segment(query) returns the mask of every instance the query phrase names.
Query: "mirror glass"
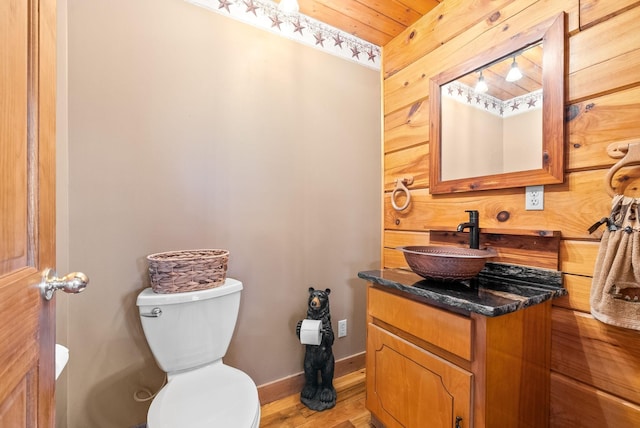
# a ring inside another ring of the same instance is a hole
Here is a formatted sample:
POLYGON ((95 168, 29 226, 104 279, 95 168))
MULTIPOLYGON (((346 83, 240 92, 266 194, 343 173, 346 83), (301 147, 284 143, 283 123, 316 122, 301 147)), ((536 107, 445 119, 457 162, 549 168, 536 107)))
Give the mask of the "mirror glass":
POLYGON ((430 100, 430 191, 435 194, 559 183, 563 182, 564 109, 564 16, 560 15, 463 62, 431 79, 430 100))
POLYGON ((475 70, 453 81, 441 86, 441 180, 448 180, 542 168, 542 100, 543 96, 542 79, 542 42, 475 70))

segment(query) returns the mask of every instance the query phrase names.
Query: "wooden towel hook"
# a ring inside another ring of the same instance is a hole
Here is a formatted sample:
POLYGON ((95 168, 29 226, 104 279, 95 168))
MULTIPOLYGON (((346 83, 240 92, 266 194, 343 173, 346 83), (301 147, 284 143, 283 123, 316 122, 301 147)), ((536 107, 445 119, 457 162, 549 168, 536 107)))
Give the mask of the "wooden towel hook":
POLYGON ((606 188, 607 192, 610 196, 614 196, 616 192, 612 185, 612 179, 616 172, 622 167, 640 164, 640 140, 629 140, 610 144, 607 148, 607 152, 610 157, 619 158, 621 159, 610 168, 605 178, 606 188))
POLYGON ((625 140, 615 142, 608 145, 606 150, 608 155, 613 158, 621 158, 625 156, 628 151, 630 145, 636 143, 640 143, 640 139, 631 139, 625 140))
POLYGON ((413 176, 404 177, 396 179, 395 183, 396 185, 391 195, 391 201, 393 208, 397 211, 402 211, 407 208, 410 202, 411 196, 409 189, 405 186, 411 185, 414 180, 413 176), (400 193, 404 193, 406 197, 404 205, 399 206, 396 201, 396 196, 400 194, 400 193))

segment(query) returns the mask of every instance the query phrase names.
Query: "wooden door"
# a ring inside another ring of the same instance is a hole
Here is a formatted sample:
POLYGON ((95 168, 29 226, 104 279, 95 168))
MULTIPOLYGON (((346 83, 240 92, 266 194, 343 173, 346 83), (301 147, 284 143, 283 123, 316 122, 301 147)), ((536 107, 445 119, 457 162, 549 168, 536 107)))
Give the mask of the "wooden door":
POLYGON ((55 266, 55 27, 56 17, 55 0, 1 0, 0 5, 0 427, 53 427, 55 419, 54 410, 54 369, 55 313, 54 300, 47 302, 41 297, 39 286, 44 268, 55 266))
POLYGON ((375 325, 370 323, 367 330, 367 348, 366 407, 388 428, 402 427, 407 428, 438 428, 471 427, 471 396, 473 375, 459 367, 422 349, 415 345, 375 325))

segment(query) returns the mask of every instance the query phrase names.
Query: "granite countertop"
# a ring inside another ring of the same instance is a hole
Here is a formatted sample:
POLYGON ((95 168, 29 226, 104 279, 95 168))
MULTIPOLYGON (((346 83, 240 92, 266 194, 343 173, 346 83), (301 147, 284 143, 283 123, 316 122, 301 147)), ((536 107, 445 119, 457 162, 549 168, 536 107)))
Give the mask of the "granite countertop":
POLYGON ((497 263, 488 263, 476 278, 466 281, 441 281, 425 279, 409 270, 401 269, 390 269, 363 271, 358 273, 358 277, 387 288, 398 290, 425 299, 436 306, 451 310, 455 312, 467 314, 472 312, 491 317, 507 314, 545 301, 549 299, 565 295, 567 291, 562 285, 562 274, 558 271, 497 263))

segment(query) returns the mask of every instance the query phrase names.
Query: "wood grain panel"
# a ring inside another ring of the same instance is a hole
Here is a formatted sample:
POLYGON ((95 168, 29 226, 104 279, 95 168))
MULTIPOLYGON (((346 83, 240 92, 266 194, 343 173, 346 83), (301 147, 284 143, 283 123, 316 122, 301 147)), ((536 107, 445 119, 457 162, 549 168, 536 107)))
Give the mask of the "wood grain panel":
POLYGON ((530 0, 510 4, 503 9, 499 18, 492 22, 482 21, 449 42, 426 54, 384 81, 383 87, 384 114, 388 114, 413 103, 429 95, 429 82, 430 78, 463 62, 494 45, 513 38, 521 32, 535 27, 556 14, 565 11, 577 11, 578 4, 576 0, 566 0, 550 2, 537 2, 523 10, 530 0))
POLYGON ((400 251, 392 249, 386 248, 383 251, 383 268, 406 268, 408 271, 409 269, 408 265, 404 256, 400 251))
POLYGON ((0 338, 0 425, 10 427, 50 427, 55 419, 54 396, 54 375, 55 301, 48 303, 42 299, 38 285, 42 280, 42 270, 55 266, 55 169, 56 5, 54 0, 18 0, 0 4, 0 117, 0 224, 0 338))
POLYGON ((563 285, 569 295, 557 298, 553 300, 553 306, 585 312, 590 312, 590 305, 589 300, 592 281, 592 277, 567 274, 563 274, 563 285))
MULTIPOLYGON (((528 7, 536 1, 523 1, 503 0, 498 2, 494 1, 475 1, 471 3, 467 0, 449 0, 443 2, 426 16, 409 27, 384 47, 385 60, 383 66, 383 74, 384 78, 390 77, 415 61, 456 37, 469 31, 471 26, 478 25, 485 29, 495 26, 508 17, 528 7)), ((578 2, 567 3, 565 10, 568 14, 568 27, 570 33, 577 31, 579 23, 578 2)))
POLYGON ((385 60, 383 66, 383 74, 385 78, 394 74, 426 53, 430 52, 454 37, 462 33, 475 23, 492 15, 497 10, 505 5, 513 2, 513 0, 504 0, 500 2, 481 1, 475 2, 471 5, 465 0, 447 0, 439 5, 425 18, 420 20, 406 29, 402 34, 389 42, 385 47, 384 52, 385 60))
POLYGON ((368 313, 372 317, 394 326, 404 331, 466 360, 471 360, 471 340, 472 322, 469 318, 407 299, 371 286, 368 286, 368 313))
POLYGON ((427 426, 431 428, 449 428, 454 425, 455 417, 461 417, 465 422, 471 419, 471 395, 473 375, 457 366, 422 349, 414 344, 384 330, 373 324, 368 324, 367 331, 367 408, 389 428, 415 428, 427 426))
POLYGON ((640 197, 640 169, 635 165, 631 166, 627 166, 618 170, 611 178, 611 186, 614 194, 623 194, 632 197, 640 197))
MULTIPOLYGON (((364 1, 350 0, 316 0, 312 2, 314 14, 318 14, 320 10, 325 8, 334 11, 340 11, 340 16, 346 21, 347 17, 352 21, 345 28, 351 27, 352 31, 348 31, 357 36, 359 32, 373 35, 373 31, 386 35, 388 37, 381 37, 375 44, 380 45, 384 45, 389 36, 394 37, 401 33, 409 24, 414 22, 422 16, 415 11, 395 5, 389 5, 385 7, 383 13, 380 12, 380 7, 372 7, 364 1)), ((300 3, 302 14, 303 12, 303 2, 300 3)), ((338 19, 333 16, 333 20, 338 19)))
MULTIPOLYGON (((387 33, 388 29, 377 28, 377 25, 373 21, 377 18, 386 18, 385 14, 380 14, 376 11, 361 4, 359 4, 362 15, 355 19, 353 17, 353 12, 346 7, 336 7, 332 0, 299 0, 300 12, 317 20, 331 25, 355 36, 380 46, 389 41, 395 35, 387 33)), ((351 7, 359 2, 351 1, 351 7)), ((402 27, 398 27, 395 32, 400 32, 402 27)))
POLYGON ((3 397, 2 399, 3 403, 0 407, 0 426, 5 427, 22 427, 20 426, 31 427, 37 425, 35 413, 27 410, 30 409, 30 402, 37 402, 36 392, 37 386, 36 381, 37 377, 35 373, 31 372, 24 378, 20 382, 11 392, 11 398, 7 400, 3 397))
POLYGON ((552 314, 552 369, 567 376, 599 389, 633 402, 640 404, 640 377, 636 375, 640 364, 640 342, 637 331, 615 327, 599 322, 589 314, 554 307, 552 314))
POLYGON ((570 74, 568 88, 569 88, 567 101, 573 103, 581 101, 587 98, 615 92, 615 91, 639 85, 640 79, 640 50, 636 50, 604 61, 570 74))
POLYGON ((558 428, 635 427, 640 426, 640 406, 626 401, 569 378, 557 373, 551 373, 551 428, 558 428))
MULTIPOLYGON (((348 16, 353 19, 364 23, 384 33, 394 37, 400 34, 407 26, 412 24, 422 17, 423 14, 417 11, 396 2, 386 2, 367 0, 315 0, 321 2, 331 8, 340 9, 343 15, 348 16)), ((387 44, 383 41, 380 45, 387 44)))
POLYGON ((452 197, 445 195, 430 195, 427 189, 417 189, 411 192, 412 200, 406 211, 396 212, 391 205, 389 193, 384 196, 384 228, 388 230, 408 230, 412 231, 445 230, 467 220, 465 210, 472 209, 479 210, 481 227, 490 228, 537 230, 560 230, 564 239, 599 239, 598 235, 590 235, 587 230, 594 222, 610 213, 610 199, 605 190, 604 181, 606 170, 595 170, 571 173, 567 175, 564 184, 545 186, 545 211, 525 211, 524 189, 520 188, 481 192, 470 192, 452 197))
MULTIPOLYGON (((391 209, 388 192, 384 200, 384 229, 393 245, 427 234, 429 230, 450 228, 466 220, 465 209, 479 209, 481 227, 492 229, 541 229, 561 231, 560 266, 569 295, 554 301, 553 350, 555 369, 564 373, 553 373, 550 424, 554 427, 583 427, 640 426, 637 376, 631 381, 624 379, 638 372, 640 334, 598 323, 589 316, 589 296, 593 271, 603 228, 590 235, 587 230, 594 222, 609 214, 611 199, 606 193, 604 179, 608 168, 616 161, 606 154, 606 146, 612 142, 637 138, 640 134, 640 41, 635 32, 640 16, 640 0, 605 1, 601 0, 510 2, 500 9, 501 15, 494 23, 477 20, 472 26, 464 19, 446 26, 438 21, 449 18, 435 12, 445 8, 441 5, 384 47, 385 61, 383 65, 385 129, 390 130, 403 125, 402 121, 414 102, 429 98, 428 79, 477 51, 490 47, 537 21, 546 13, 560 8, 568 12, 569 53, 567 80, 567 98, 566 179, 564 184, 545 186, 545 211, 537 212, 524 210, 524 189, 517 189, 433 196, 424 188, 412 189, 412 203, 406 211, 399 213, 391 209), (456 35, 458 28, 447 28, 459 25, 466 30, 456 35), (429 45, 435 41, 442 46, 429 45)), ((383 251, 386 265, 407 266, 401 254, 387 248, 383 251)), ((412 141, 411 129, 403 136, 398 128, 388 142, 412 141)), ((396 166, 420 163, 409 157, 395 160, 396 166)), ((477 1, 460 1, 461 7, 481 7, 477 1)), ((639 176, 637 169, 625 171, 629 177, 639 176)), ((384 150, 396 152, 403 151, 390 144, 384 150)), ((391 179, 387 176, 384 187, 389 191, 391 179)))
POLYGON ((384 119, 384 149, 385 153, 405 148, 416 144, 423 143, 429 140, 429 103, 427 98, 416 102, 404 108, 386 116, 384 119))
POLYGON ((410 270, 406 261, 403 254, 399 251, 393 249, 385 248, 383 251, 383 263, 382 261, 383 268, 402 268, 410 270))
POLYGON ((620 89, 640 85, 640 41, 635 35, 635 24, 640 18, 640 8, 633 7, 570 38, 569 79, 569 102, 576 102, 588 97, 610 93, 620 89))
POLYGON ((596 259, 599 248, 599 242, 588 241, 562 240, 560 247, 560 261, 561 259, 560 270, 563 272, 578 275, 582 275, 592 277, 596 259))
POLYGON ((408 124, 384 131, 385 153, 388 153, 400 150, 419 144, 428 142, 429 138, 428 126, 420 125, 416 126, 408 124))
POLYGON ((400 151, 387 154, 384 157, 384 190, 390 192, 396 187, 396 179, 408 177, 413 177, 413 183, 406 186, 410 190, 420 188, 427 188, 429 184, 428 166, 429 160, 429 150, 428 145, 423 144, 405 149, 400 151))
POLYGON ((568 170, 591 169, 601 167, 609 167, 617 161, 608 156, 606 149, 610 143, 621 140, 628 140, 640 136, 640 128, 640 86, 629 89, 618 91, 604 96, 592 98, 570 105, 567 114, 567 120, 569 143, 566 148, 568 152, 568 170))
POLYGON ((392 113, 384 117, 384 128, 388 130, 407 124, 420 125, 428 125, 429 121, 428 117, 429 113, 429 105, 428 100, 426 97, 425 99, 416 101, 415 103, 401 110, 392 113))
MULTIPOLYGON (((560 239, 559 235, 546 234, 538 235, 530 234, 525 231, 521 234, 503 233, 484 233, 481 229, 480 238, 480 247, 488 246, 496 250, 498 255, 490 260, 494 262, 514 264, 557 270, 559 266, 559 245, 560 239)), ((452 245, 462 247, 468 246, 469 240, 469 233, 434 231, 430 231, 430 242, 437 245, 452 245)))
POLYGON ((588 67, 631 52, 640 49, 640 38, 636 37, 637 31, 637 23, 640 19, 640 8, 633 8, 629 10, 588 29, 577 33, 569 39, 569 73, 574 73, 588 67))
POLYGON ((0 218, 2 222, 0 229, 0 277, 27 265, 27 161, 28 101, 26 95, 29 88, 28 73, 29 35, 24 26, 28 16, 28 2, 12 4, 5 2, 0 8, 2 15, 2 38, 0 42, 0 61, 2 68, 0 83, 0 142, 0 192, 2 199, 0 206, 0 218))
MULTIPOLYGON (((445 0, 395 0, 409 8, 418 12, 422 15, 426 14, 434 8, 440 3, 445 0)), ((385 3, 388 1, 382 0, 376 0, 385 3)))
MULTIPOLYGON (((555 239, 544 245, 542 249, 537 250, 531 246, 531 242, 535 241, 535 237, 525 238, 527 237, 514 235, 504 236, 497 234, 481 234, 481 245, 487 244, 498 251, 498 256, 492 259, 493 262, 517 264, 548 269, 558 269, 558 263, 559 257, 557 247, 558 243, 555 239)), ((383 266, 389 268, 409 268, 402 252, 393 249, 398 246, 409 245, 421 245, 438 244, 445 245, 466 246, 468 241, 466 234, 451 233, 449 237, 443 239, 439 236, 433 237, 427 232, 409 232, 385 231, 385 247, 383 253, 383 266), (391 245, 387 245, 387 235, 389 239, 391 245)))
MULTIPOLYGON (((38 161, 37 170, 31 173, 38 176, 37 203, 37 237, 32 238, 37 242, 36 266, 41 273, 45 267, 56 267, 56 66, 57 62, 56 47, 56 11, 56 1, 39 0, 37 21, 39 26, 37 33, 38 41, 38 99, 38 161)), ((39 315, 40 328, 38 332, 40 352, 37 370, 38 410, 38 426, 46 426, 55 422, 55 372, 54 359, 56 314, 54 302, 42 305, 39 315)))
POLYGON ((550 300, 523 310, 497 317, 485 317, 475 314, 471 315, 475 325, 474 349, 475 353, 471 371, 476 375, 474 401, 476 427, 486 428, 503 427, 543 428, 548 426, 549 414, 549 396, 550 380, 549 376, 551 339, 550 334, 550 300), (479 389, 479 385, 486 385, 483 389, 479 389))
POLYGON ((399 246, 418 245, 429 245, 430 236, 429 233, 417 232, 391 231, 385 231, 383 237, 383 246, 386 248, 394 248, 399 246))
POLYGON ((439 0, 395 0, 391 1, 377 0, 298 0, 301 13, 349 33, 374 44, 384 46, 394 37, 398 35, 408 26, 412 24, 439 4, 439 0))
POLYGON ((640 4, 639 0, 619 0, 613 1, 591 0, 581 0, 580 5, 580 28, 583 30, 608 19, 632 7, 634 7, 640 4))

